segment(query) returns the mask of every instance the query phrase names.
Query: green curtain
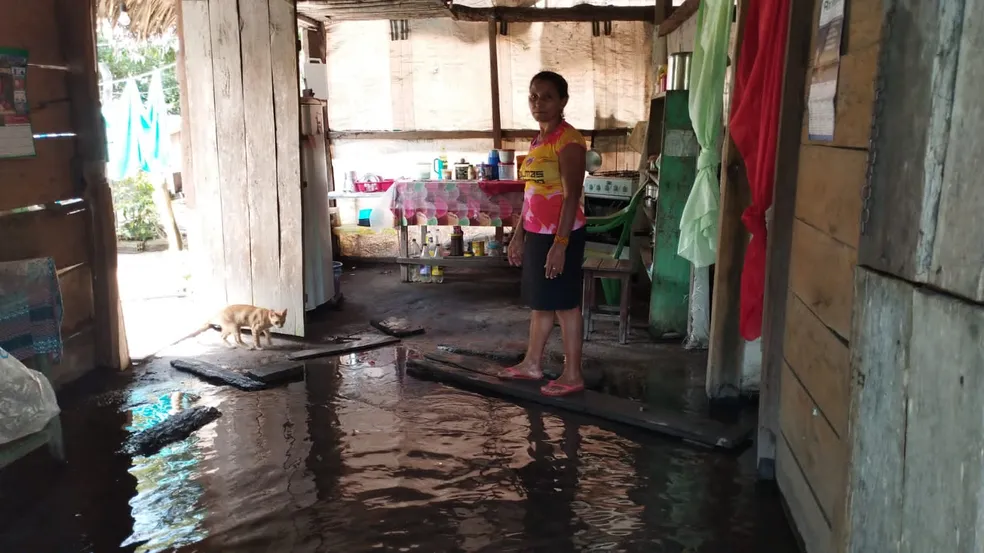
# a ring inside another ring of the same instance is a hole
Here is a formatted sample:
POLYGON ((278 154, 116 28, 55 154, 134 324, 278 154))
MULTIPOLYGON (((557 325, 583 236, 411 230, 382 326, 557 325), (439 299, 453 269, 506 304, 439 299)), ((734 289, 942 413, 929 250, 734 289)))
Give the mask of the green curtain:
POLYGON ((718 140, 722 125, 724 84, 732 18, 733 0, 703 0, 699 7, 692 65, 689 101, 689 110, 697 140, 701 148, 697 163, 697 173, 693 189, 684 208, 680 225, 681 230, 678 253, 698 268, 713 264, 716 260, 720 187, 717 168, 721 162, 718 140))

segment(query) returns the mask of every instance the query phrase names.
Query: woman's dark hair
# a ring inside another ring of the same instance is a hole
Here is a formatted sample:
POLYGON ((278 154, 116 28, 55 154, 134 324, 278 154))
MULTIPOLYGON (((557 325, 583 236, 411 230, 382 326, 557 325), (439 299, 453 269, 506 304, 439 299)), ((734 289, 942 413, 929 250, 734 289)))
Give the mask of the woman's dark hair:
POLYGON ((545 81, 553 84, 557 91, 560 98, 565 100, 569 97, 567 80, 558 73, 550 71, 542 71, 533 76, 530 82, 530 85, 537 81, 545 81))

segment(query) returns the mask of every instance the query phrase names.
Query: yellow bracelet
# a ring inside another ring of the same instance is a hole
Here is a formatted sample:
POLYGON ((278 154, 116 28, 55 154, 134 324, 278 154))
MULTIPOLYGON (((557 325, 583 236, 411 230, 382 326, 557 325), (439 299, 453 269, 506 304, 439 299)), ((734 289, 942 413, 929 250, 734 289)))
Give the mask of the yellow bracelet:
POLYGON ((557 235, 555 235, 554 239, 554 243, 560 244, 566 246, 569 244, 569 237, 564 237, 557 235))

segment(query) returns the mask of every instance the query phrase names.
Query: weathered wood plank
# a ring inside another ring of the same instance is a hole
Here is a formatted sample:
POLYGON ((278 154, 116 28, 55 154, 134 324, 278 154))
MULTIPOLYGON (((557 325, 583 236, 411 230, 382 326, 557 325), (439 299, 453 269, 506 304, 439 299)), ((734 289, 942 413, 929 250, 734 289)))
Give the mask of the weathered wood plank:
POLYGON ((785 358, 788 365, 802 383, 840 438, 846 438, 848 430, 850 355, 849 347, 834 335, 799 298, 790 293, 786 303, 787 307, 784 346, 785 358))
POLYGON ((863 226, 858 256, 861 264, 914 281, 927 282, 937 227, 936 223, 950 132, 961 28, 964 23, 963 3, 891 2, 886 24, 892 31, 881 46, 883 51, 878 78, 879 88, 884 91, 875 109, 874 126, 879 130, 872 143, 873 152, 870 170, 870 214, 867 224, 863 226))
MULTIPOLYGON (((836 121, 833 140, 829 142, 811 142, 808 135, 808 118, 804 118, 801 141, 805 144, 814 144, 837 147, 867 149, 869 145, 873 113, 875 85, 880 48, 877 44, 841 57, 837 93, 835 100, 836 121)), ((807 86, 806 94, 808 98, 809 90, 807 86)))
POLYGON ((807 391, 787 364, 781 377, 780 428, 806 479, 817 498, 820 507, 828 524, 842 511, 846 491, 845 482, 847 467, 846 448, 807 391))
POLYGON ((497 43, 497 38, 498 30, 495 16, 489 16, 488 22, 489 57, 491 92, 491 108, 493 140, 494 148, 502 148, 502 131, 500 101, 499 72, 498 64, 497 43))
POLYGON ((92 273, 89 264, 81 264, 61 272, 58 276, 59 285, 62 299, 63 311, 61 330, 63 338, 72 334, 83 326, 92 324, 94 313, 92 273))
POLYGON ((172 443, 186 439, 199 429, 212 422, 221 416, 221 412, 213 406, 197 406, 179 412, 150 428, 131 436, 125 445, 125 450, 129 453, 142 456, 150 456, 172 443))
POLYGON ((739 447, 751 438, 753 427, 745 424, 726 425, 707 419, 684 415, 677 411, 667 410, 606 394, 588 391, 564 397, 551 397, 540 393, 541 381, 504 380, 468 370, 456 368, 431 362, 411 359, 407 363, 407 372, 415 377, 437 380, 506 397, 540 404, 589 415, 682 439, 699 445, 728 449, 739 447))
POLYGON ((293 352, 288 355, 288 360, 303 360, 321 357, 357 352, 381 347, 399 342, 400 338, 378 334, 369 334, 360 337, 328 346, 304 350, 293 352))
POLYGON ((796 216, 842 243, 857 248, 860 235, 861 201, 862 189, 865 182, 868 156, 866 151, 824 147, 815 145, 806 145, 801 147, 796 197, 796 216))
POLYGON ((229 385, 244 391, 255 391, 265 389, 265 384, 242 373, 213 364, 193 359, 174 359, 169 362, 173 368, 199 377, 208 382, 218 385, 229 385))
POLYGON ((201 290, 200 299, 210 304, 201 306, 204 311, 216 311, 227 304, 225 281, 225 256, 222 242, 223 226, 215 117, 215 99, 212 63, 212 45, 208 3, 200 0, 182 0, 182 24, 185 39, 183 45, 187 76, 189 117, 183 119, 192 120, 190 138, 194 153, 194 194, 197 228, 191 238, 199 243, 199 248, 192 247, 192 253, 197 256, 196 287, 201 290))
POLYGON ((851 341, 851 397, 849 444, 850 468, 847 505, 841 542, 849 553, 863 553, 897 550, 901 536, 904 460, 906 448, 907 384, 908 343, 913 332, 912 289, 904 283, 864 269, 858 269, 856 280, 856 299, 851 341))
MULTIPOLYGON (((845 8, 841 49, 841 55, 854 53, 881 42, 881 33, 884 15, 884 6, 887 0, 854 0, 845 3, 845 8)), ((813 55, 816 47, 817 33, 821 3, 817 2, 813 14, 812 26, 810 28, 810 64, 812 68, 814 62, 813 55)))
POLYGON ((789 507, 790 513, 796 528, 807 547, 807 553, 834 553, 834 539, 830 525, 826 521, 814 495, 791 451, 789 445, 781 435, 777 443, 776 471, 777 483, 789 507))
MULTIPOLYGON (((749 234, 741 219, 743 211, 752 203, 746 170, 739 151, 732 138, 729 125, 723 138, 718 229, 718 248, 712 289, 708 360, 705 385, 707 396, 714 398, 733 396, 739 392, 744 346, 745 342, 740 332, 740 310, 741 278, 749 234)), ((729 59, 737 60, 740 52, 750 0, 740 0, 736 6, 735 38, 729 49, 729 59)), ((729 84, 728 97, 733 96, 736 80, 732 77, 729 84)), ((724 116, 730 118, 730 112, 724 116)))
POLYGON ((83 190, 88 209, 88 218, 85 235, 88 242, 86 249, 93 274, 93 283, 96 347, 96 362, 101 366, 117 369, 129 367, 130 361, 127 350, 119 345, 125 343, 125 330, 121 323, 121 306, 116 275, 117 271, 117 256, 114 206, 105 170, 105 162, 107 158, 105 125, 100 108, 100 95, 97 70, 95 2, 59 0, 55 4, 62 44, 62 57, 73 70, 66 73, 77 156, 73 161, 72 177, 79 189, 83 190))
POLYGON ((0 182, 4 183, 4 190, 0 197, 0 211, 48 203, 80 197, 81 193, 70 171, 72 159, 75 154, 75 142, 68 140, 44 140, 35 142, 36 158, 0 160, 0 182))
MULTIPOLYGON (((902 516, 901 552, 946 551, 957 553, 972 553, 984 550, 984 496, 981 489, 984 484, 984 369, 984 308, 920 289, 915 291, 912 309, 913 326, 909 356, 902 516)), ((869 424, 865 418, 857 424, 869 424)))
POLYGON ((250 257, 250 217, 248 199, 244 90, 239 12, 237 0, 208 0, 212 51, 212 66, 215 101, 215 133, 222 141, 218 150, 219 191, 221 207, 222 233, 225 263, 225 283, 228 303, 252 304, 252 277, 250 257))
POLYGON ((807 66, 810 55, 808 47, 812 29, 813 0, 803 0, 791 4, 790 8, 779 133, 776 157, 776 169, 771 222, 767 219, 768 231, 762 337, 762 371, 760 380, 758 448, 758 473, 761 478, 773 479, 775 472, 776 442, 779 431, 779 409, 780 375, 782 370, 792 234, 796 202, 800 152, 800 130, 805 104, 803 93, 808 74, 807 66))
POLYGON ((790 288, 823 323, 845 339, 849 336, 853 295, 853 274, 856 263, 856 251, 798 219, 794 222, 790 271, 790 288))
POLYGON ((278 207, 277 166, 275 158, 276 144, 273 91, 273 71, 271 58, 269 1, 240 3, 241 39, 243 60, 242 71, 245 124, 248 219, 248 245, 250 249, 249 261, 252 286, 251 303, 273 309, 284 309, 280 305, 279 279, 280 275, 278 207))
POLYGON ((88 212, 83 207, 81 211, 70 213, 60 210, 44 210, 4 216, 0 219, 0 261, 8 261, 44 257, 53 257, 57 268, 64 268, 88 262, 89 254, 88 231, 88 212))
POLYGON ((281 362, 265 363, 257 366, 251 367, 246 370, 247 375, 266 384, 274 384, 291 380, 299 380, 303 378, 306 365, 301 362, 296 362, 287 361, 281 362))
POLYGON ((967 2, 962 22, 963 26, 952 111, 950 137, 943 177, 935 241, 929 274, 931 282, 941 288, 980 302, 984 302, 984 229, 980 220, 984 207, 984 188, 981 183, 984 166, 981 155, 984 150, 984 105, 981 101, 981 92, 984 88, 984 64, 979 56, 984 49, 984 6, 979 2, 967 2))
POLYGON ((284 333, 300 336, 304 336, 304 311, 302 213, 300 163, 300 132, 298 74, 296 35, 296 16, 293 2, 288 0, 270 0, 270 39, 273 74, 274 109, 276 129, 276 152, 279 216, 280 256, 280 305, 288 310, 288 316, 284 328, 284 333))

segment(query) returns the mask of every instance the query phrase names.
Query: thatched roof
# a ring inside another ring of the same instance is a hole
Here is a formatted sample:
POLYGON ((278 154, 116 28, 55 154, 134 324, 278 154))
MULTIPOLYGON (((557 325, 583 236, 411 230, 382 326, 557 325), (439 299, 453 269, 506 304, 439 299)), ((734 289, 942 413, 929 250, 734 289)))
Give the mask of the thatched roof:
POLYGON ((176 17, 175 2, 180 0, 96 0, 98 18, 109 20, 115 25, 120 18, 121 13, 125 10, 130 21, 127 27, 137 38, 145 38, 151 36, 158 36, 164 34, 176 25, 176 17))

